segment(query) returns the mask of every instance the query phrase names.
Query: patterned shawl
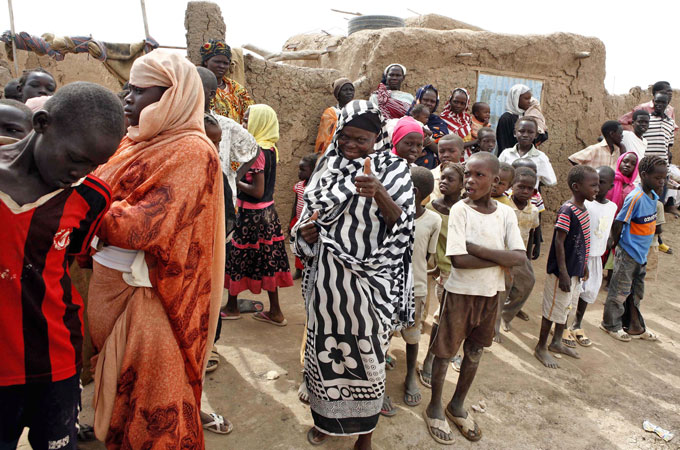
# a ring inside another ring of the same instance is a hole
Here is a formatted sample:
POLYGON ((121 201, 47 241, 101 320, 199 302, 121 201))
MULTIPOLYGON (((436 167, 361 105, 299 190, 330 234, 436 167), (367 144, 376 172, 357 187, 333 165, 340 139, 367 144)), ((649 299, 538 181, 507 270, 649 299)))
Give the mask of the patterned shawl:
POLYGON ((323 304, 341 304, 347 301, 347 289, 353 291, 357 302, 366 299, 372 303, 372 313, 377 317, 365 318, 350 317, 345 320, 335 314, 310 314, 310 329, 318 319, 322 332, 361 335, 376 334, 412 324, 414 311, 411 259, 414 236, 414 219, 415 209, 411 178, 407 163, 389 152, 391 146, 382 116, 382 130, 375 145, 375 153, 369 155, 372 173, 378 177, 396 203, 401 206, 403 213, 389 231, 386 226, 376 202, 372 199, 358 196, 354 183, 354 177, 363 172, 364 160, 349 160, 344 157, 338 144, 338 136, 346 124, 355 118, 368 112, 380 114, 379 109, 371 102, 356 100, 346 105, 341 111, 335 135, 325 154, 321 157, 304 193, 304 208, 300 220, 291 234, 294 253, 306 261, 303 283, 303 293, 309 311, 319 311, 323 304), (319 241, 311 247, 299 235, 299 227, 308 223, 311 215, 318 210, 319 241), (343 267, 342 274, 328 272, 329 266, 319 261, 330 257, 343 267), (318 285, 344 274, 345 285, 325 289, 318 285))
POLYGON ((385 84, 381 82, 375 92, 377 99, 379 108, 382 114, 386 119, 399 118, 404 116, 409 108, 409 104, 397 99, 392 96, 392 91, 388 90, 385 84))
POLYGON ((462 88, 455 88, 452 92, 450 97, 444 110, 440 116, 447 125, 450 132, 456 134, 464 139, 470 135, 471 131, 471 119, 470 115, 467 111, 470 101, 470 97, 467 91, 462 88), (453 113, 450 104, 454 96, 457 92, 461 92, 465 94, 466 98, 466 105, 464 109, 461 113, 453 113))
POLYGON ((224 76, 225 89, 217 89, 215 98, 211 101, 211 110, 218 114, 232 119, 241 124, 243 121, 243 117, 247 108, 255 103, 248 93, 246 89, 237 82, 224 76))
MULTIPOLYGON (((155 50, 133 62, 129 83, 139 87, 162 86, 168 87, 159 101, 142 109, 139 127, 131 127, 116 152, 107 163, 96 170, 96 175, 112 186, 112 205, 103 220, 98 235, 104 243, 122 248, 144 250, 151 283, 166 312, 183 358, 186 371, 198 405, 200 401, 206 352, 212 347, 223 288, 225 244, 223 185, 219 160, 215 147, 203 132, 204 100, 201 81, 195 67, 182 56, 161 50, 155 50)), ((135 332, 131 323, 129 333, 135 332)))

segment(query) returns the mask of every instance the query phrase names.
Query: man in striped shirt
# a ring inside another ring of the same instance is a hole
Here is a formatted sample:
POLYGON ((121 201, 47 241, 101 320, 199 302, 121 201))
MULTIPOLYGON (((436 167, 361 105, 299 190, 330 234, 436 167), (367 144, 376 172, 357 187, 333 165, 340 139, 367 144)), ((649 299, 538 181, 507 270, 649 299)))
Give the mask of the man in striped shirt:
POLYGON ((3 151, 13 155, 12 160, 0 162, 0 238, 4 248, 0 255, 0 341, 3 347, 3 360, 0 364, 0 448, 15 448, 24 427, 29 427, 28 441, 34 449, 77 449, 76 424, 80 400, 79 374, 82 366, 83 318, 83 302, 72 283, 68 269, 72 255, 85 253, 111 201, 109 187, 96 177, 87 174, 99 165, 105 163, 114 152, 124 133, 122 106, 117 97, 106 89, 90 83, 73 83, 62 88, 44 104, 44 108, 33 114, 33 132, 20 142, 3 147, 3 151))

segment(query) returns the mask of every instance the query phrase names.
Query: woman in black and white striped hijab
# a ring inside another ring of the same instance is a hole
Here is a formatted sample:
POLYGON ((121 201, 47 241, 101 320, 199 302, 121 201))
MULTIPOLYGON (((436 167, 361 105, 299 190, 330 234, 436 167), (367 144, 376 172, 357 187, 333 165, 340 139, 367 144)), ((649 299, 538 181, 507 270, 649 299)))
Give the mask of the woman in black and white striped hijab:
POLYGON ((319 443, 328 435, 359 435, 358 448, 369 448, 371 435, 377 424, 385 393, 385 356, 390 332, 413 324, 414 307, 411 265, 415 208, 412 181, 406 161, 392 154, 384 120, 377 106, 367 101, 353 101, 342 109, 334 138, 318 164, 305 190, 302 218, 291 234, 293 251, 304 260, 303 291, 308 317, 304 375, 315 425, 307 434, 311 443, 319 443))

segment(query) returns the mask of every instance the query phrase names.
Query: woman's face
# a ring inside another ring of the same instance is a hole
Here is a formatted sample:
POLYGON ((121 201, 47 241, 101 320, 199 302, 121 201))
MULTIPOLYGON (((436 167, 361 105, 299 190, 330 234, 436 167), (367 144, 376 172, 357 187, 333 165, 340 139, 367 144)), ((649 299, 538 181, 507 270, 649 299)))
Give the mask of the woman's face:
POLYGON ((467 97, 464 92, 457 91, 451 99, 450 103, 450 107, 453 113, 458 114, 462 113, 466 109, 467 103, 467 97))
POLYGON ((629 154, 624 157, 619 166, 619 170, 624 176, 629 177, 633 174, 635 167, 637 163, 637 156, 633 154, 629 154))
POLYGON ((532 95, 531 91, 529 91, 519 96, 518 105, 519 108, 526 111, 530 106, 532 95))
POLYGON ((400 90, 405 77, 402 70, 400 66, 392 66, 388 71, 386 77, 386 85, 389 90, 400 90))
POLYGON ((156 86, 145 88, 140 88, 131 84, 129 85, 130 91, 125 98, 124 114, 129 126, 135 126, 139 125, 140 116, 143 109, 150 105, 159 101, 167 88, 165 87, 156 86))
POLYGON ((338 145, 341 152, 345 158, 352 160, 360 158, 364 158, 374 152, 374 147, 377 137, 377 133, 376 133, 359 128, 350 126, 346 126, 339 132, 338 139, 338 145))
POLYGON ((218 79, 218 83, 222 83, 220 82, 229 69, 231 63, 230 59, 223 55, 216 55, 206 61, 205 67, 212 71, 218 79))
POLYGON ((423 147, 423 135, 416 132, 411 132, 402 138, 397 144, 395 148, 398 155, 399 156, 404 159, 410 164, 412 164, 421 156, 423 147))
POLYGON ((421 96, 420 103, 428 107, 431 113, 434 113, 436 108, 437 102, 437 95, 433 90, 428 90, 421 96))

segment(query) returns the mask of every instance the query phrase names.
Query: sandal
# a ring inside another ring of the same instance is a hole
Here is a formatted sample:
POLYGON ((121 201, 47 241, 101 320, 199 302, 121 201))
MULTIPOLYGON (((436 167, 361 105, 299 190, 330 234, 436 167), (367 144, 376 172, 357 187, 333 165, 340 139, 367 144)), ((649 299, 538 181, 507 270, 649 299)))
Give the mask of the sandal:
POLYGON ((237 299, 238 308, 240 313, 249 313, 260 312, 264 310, 263 302, 259 301, 244 299, 237 299))
POLYGON ((303 381, 299 387, 298 392, 298 399, 304 404, 309 405, 309 392, 306 386, 306 383, 303 381))
POLYGON ((240 314, 238 315, 229 315, 227 314, 223 311, 221 311, 220 314, 220 319, 223 320, 237 320, 241 319, 242 316, 240 314))
POLYGON ((418 368, 417 371, 421 383, 426 387, 430 389, 431 389, 431 380, 432 376, 431 373, 429 373, 425 372, 422 368, 418 368), (426 380, 429 379, 429 381, 426 380))
POLYGON ((226 419, 222 416, 218 414, 214 413, 209 413, 210 417, 213 419, 211 422, 203 424, 203 428, 214 433, 223 435, 231 433, 233 429, 233 424, 226 419), (222 431, 222 425, 226 425, 226 430, 222 431))
POLYGON ((634 335, 630 334, 628 335, 633 339, 637 339, 651 341, 656 341, 658 340, 658 336, 653 332, 649 330, 646 330, 641 334, 634 335))
POLYGON ((382 407, 380 413, 382 415, 386 417, 392 417, 396 415, 397 414, 397 410, 392 403, 390 398, 389 396, 385 396, 382 407))
POLYGON ((658 246, 658 250, 661 252, 668 254, 673 254, 673 252, 672 250, 667 244, 663 243, 658 246))
POLYGON ((287 325, 287 320, 284 318, 282 322, 277 322, 272 319, 268 316, 268 312, 262 311, 263 312, 258 312, 254 313, 252 317, 256 320, 274 325, 279 327, 283 327, 287 325))
POLYGON ((608 334, 613 338, 622 342, 629 342, 632 340, 631 336, 626 333, 623 329, 619 329, 619 330, 615 332, 607 329, 601 324, 600 325, 600 329, 607 333, 608 334))
POLYGON ((464 437, 470 441, 474 442, 479 441, 482 437, 482 433, 476 422, 469 411, 467 411, 467 416, 464 418, 454 416, 449 410, 448 405, 445 409, 446 416, 454 423, 464 437))
POLYGON ((90 442, 96 440, 96 438, 93 427, 89 425, 85 424, 78 424, 78 429, 77 438, 78 442, 90 442))
POLYGON ((386 370, 393 370, 396 366, 396 358, 388 354, 385 358, 385 366, 386 370))
POLYGON ((323 442, 330 436, 326 434, 319 431, 312 427, 307 434, 307 439, 310 444, 314 446, 317 446, 323 443, 323 442))
POLYGON ((582 329, 574 329, 576 330, 571 330, 573 335, 576 340, 578 344, 584 347, 588 347, 592 345, 593 344, 591 340, 586 336, 584 330, 582 329))
POLYGON ((460 372, 463 358, 460 356, 456 356, 452 359, 451 364, 453 368, 456 372, 460 372))
POLYGON ((443 420, 430 418, 427 413, 425 409, 422 414, 424 419, 430 435, 437 443, 445 445, 452 445, 454 442, 451 429, 447 421, 443 420), (440 438, 435 435, 433 431, 435 429, 440 431, 445 434, 451 437, 451 439, 447 440, 440 438))
POLYGON ((219 365, 220 360, 220 356, 215 346, 213 346, 208 361, 206 368, 206 373, 210 373, 217 369, 219 365))
POLYGON ((404 386, 405 390, 404 395, 404 402, 407 406, 412 407, 418 406, 421 402, 422 400, 422 396, 419 390, 413 393, 410 393, 406 388, 406 386, 404 386))
POLYGON ((577 342, 574 336, 571 331, 571 330, 565 328, 563 331, 562 338, 562 343, 566 346, 570 348, 576 348, 577 344, 577 342))
POLYGON ((529 321, 530 319, 529 315, 524 312, 524 311, 521 310, 516 313, 516 317, 517 317, 524 321, 529 321))

